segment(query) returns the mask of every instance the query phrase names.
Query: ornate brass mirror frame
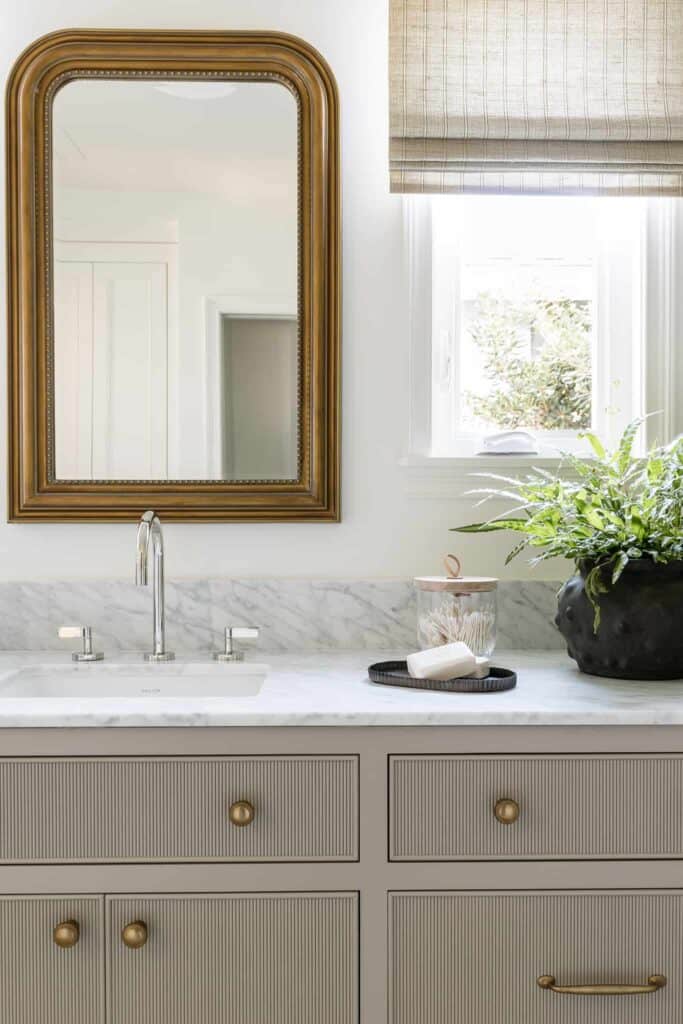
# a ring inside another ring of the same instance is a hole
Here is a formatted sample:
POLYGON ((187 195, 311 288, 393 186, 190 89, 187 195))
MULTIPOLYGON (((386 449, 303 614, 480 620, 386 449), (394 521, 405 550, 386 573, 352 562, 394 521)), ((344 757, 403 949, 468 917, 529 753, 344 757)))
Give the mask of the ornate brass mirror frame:
POLYGON ((9 521, 135 520, 144 509, 152 507, 166 519, 190 521, 335 521, 339 519, 340 379, 340 251, 338 97, 332 72, 317 52, 300 39, 275 33, 226 32, 69 30, 40 38, 20 56, 9 79, 7 98, 8 193, 9 434, 9 521), (61 481, 54 478, 52 403, 50 399, 52 332, 51 124, 53 99, 59 88, 73 79, 90 77, 111 78, 247 79, 279 82, 291 89, 299 108, 299 475, 297 481, 263 482, 185 481, 61 481))

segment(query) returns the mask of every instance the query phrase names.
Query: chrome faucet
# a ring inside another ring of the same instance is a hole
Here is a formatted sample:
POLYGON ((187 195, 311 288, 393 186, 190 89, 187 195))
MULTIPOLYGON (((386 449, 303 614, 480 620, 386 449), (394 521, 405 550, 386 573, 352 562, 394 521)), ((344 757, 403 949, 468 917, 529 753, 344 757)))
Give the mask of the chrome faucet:
POLYGON ((148 585, 149 540, 151 536, 153 559, 153 652, 145 654, 145 660, 155 662, 173 661, 175 654, 165 650, 165 612, 164 589, 164 559, 163 538, 160 520, 156 513, 150 510, 142 514, 137 533, 136 556, 136 585, 148 585))

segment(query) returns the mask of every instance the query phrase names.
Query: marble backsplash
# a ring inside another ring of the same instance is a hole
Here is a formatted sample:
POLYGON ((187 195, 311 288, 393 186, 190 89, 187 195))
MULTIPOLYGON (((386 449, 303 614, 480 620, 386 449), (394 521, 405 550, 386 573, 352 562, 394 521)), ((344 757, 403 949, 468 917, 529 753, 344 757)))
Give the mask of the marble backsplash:
MULTIPOLYGON (((169 581, 166 587, 166 612, 168 647, 178 652, 205 653, 219 648, 224 625, 257 625, 261 636, 251 649, 265 653, 339 649, 415 649, 416 605, 412 580, 205 579, 169 581)), ((0 650, 60 650, 68 646, 56 636, 60 625, 92 625, 96 648, 106 652, 149 649, 152 625, 152 588, 135 586, 125 580, 54 582, 0 582, 0 650)), ((559 584, 540 581, 503 581, 499 588, 498 646, 526 650, 563 649, 563 641, 553 622, 559 584)))

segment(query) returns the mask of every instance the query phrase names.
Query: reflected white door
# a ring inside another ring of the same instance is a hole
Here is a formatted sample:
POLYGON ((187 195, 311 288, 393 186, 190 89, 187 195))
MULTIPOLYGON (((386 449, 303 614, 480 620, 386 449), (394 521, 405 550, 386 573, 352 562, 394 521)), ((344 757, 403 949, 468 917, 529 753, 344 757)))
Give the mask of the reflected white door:
POLYGON ((173 283, 169 269, 172 259, 164 260, 164 246, 133 243, 67 243, 60 244, 55 263, 55 373, 56 389, 55 424, 56 477, 63 479, 168 479, 169 304, 173 283))
POLYGON ((167 344, 166 269, 165 264, 108 262, 94 264, 93 286, 93 477, 97 479, 167 479, 167 344))

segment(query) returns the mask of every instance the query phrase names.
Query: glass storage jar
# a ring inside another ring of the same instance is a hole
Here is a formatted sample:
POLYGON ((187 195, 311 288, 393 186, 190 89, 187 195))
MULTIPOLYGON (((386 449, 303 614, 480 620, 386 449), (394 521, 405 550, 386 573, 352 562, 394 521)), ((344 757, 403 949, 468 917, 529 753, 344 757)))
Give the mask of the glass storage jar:
POLYGON ((426 649, 457 641, 465 642, 476 656, 489 657, 494 651, 496 640, 497 597, 497 579, 489 577, 435 577, 416 577, 418 626, 417 637, 419 648, 426 649))

